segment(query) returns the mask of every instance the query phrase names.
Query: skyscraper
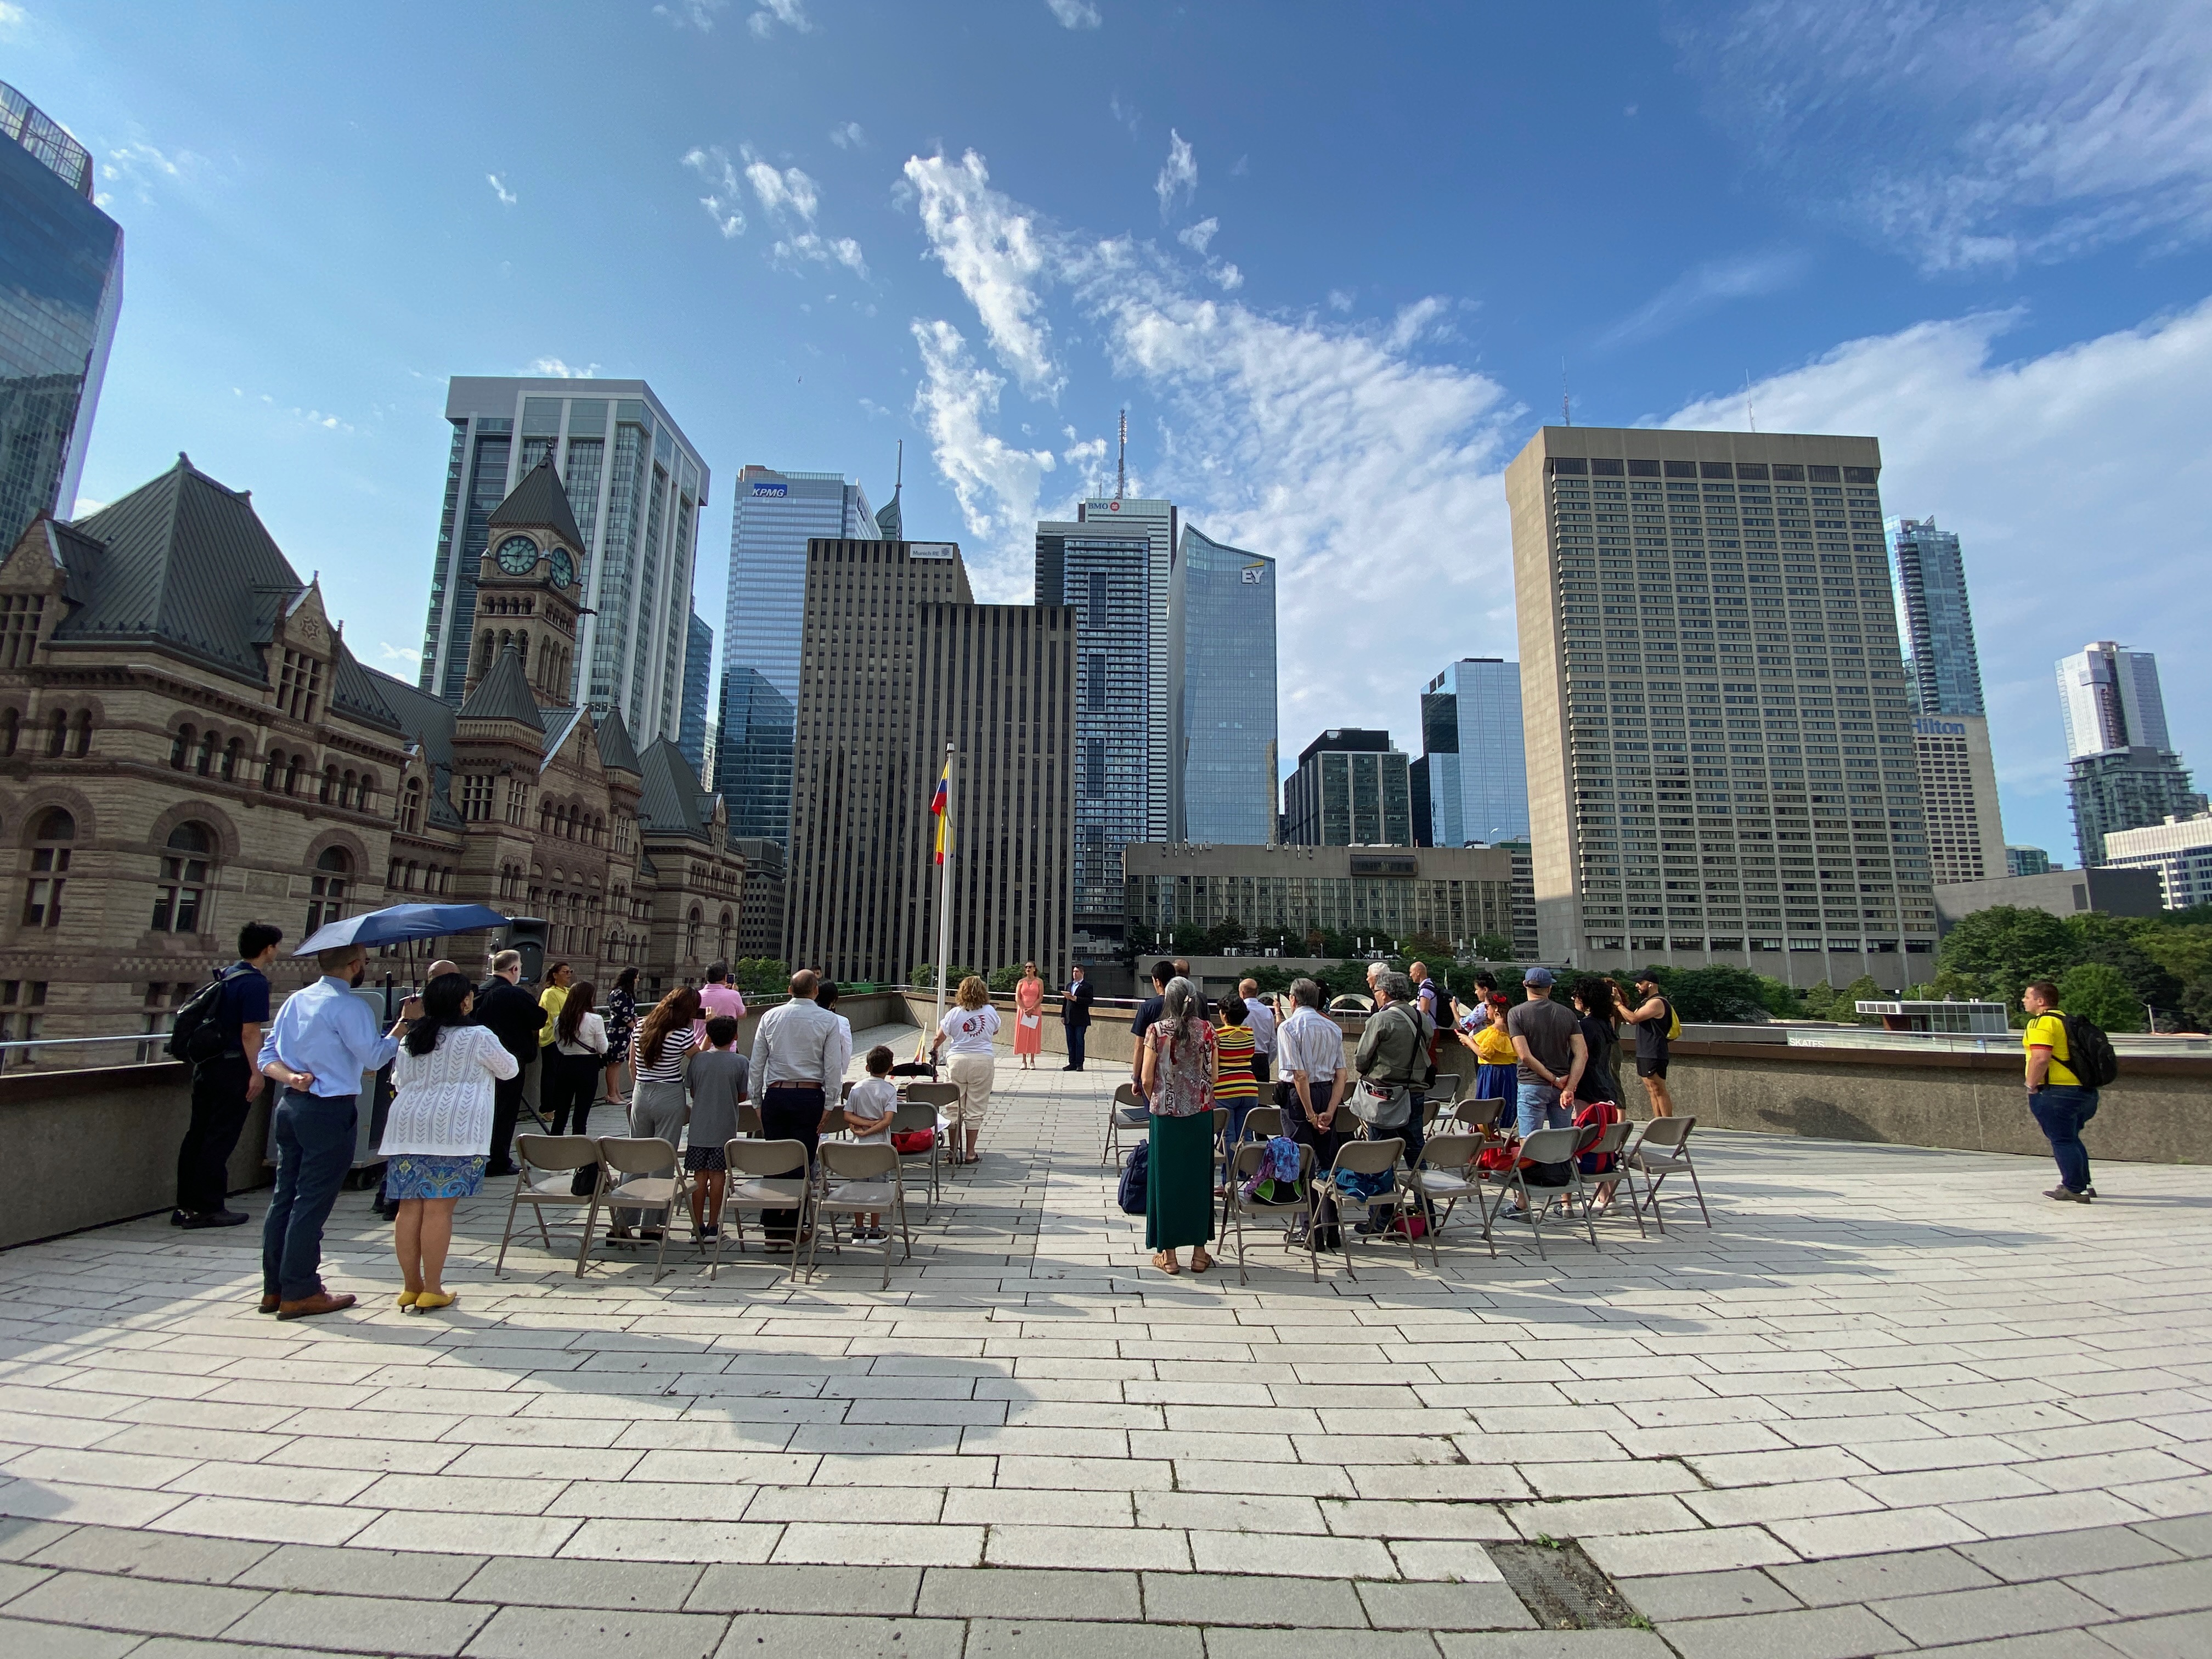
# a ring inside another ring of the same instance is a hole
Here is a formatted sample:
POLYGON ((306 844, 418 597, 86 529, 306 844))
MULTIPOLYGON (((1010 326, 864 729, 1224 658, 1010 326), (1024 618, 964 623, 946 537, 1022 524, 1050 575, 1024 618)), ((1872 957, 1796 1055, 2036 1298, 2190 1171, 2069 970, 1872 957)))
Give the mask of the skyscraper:
POLYGON ((1171 652, 1179 666, 1171 762, 1181 780, 1176 840, 1198 843, 1264 844, 1274 838, 1277 781, 1277 700, 1274 561, 1218 543, 1186 524, 1170 584, 1171 652))
POLYGON ((487 545, 489 515, 518 482, 550 455, 562 481, 586 554, 586 607, 578 647, 578 696, 597 712, 619 708, 639 750, 678 732, 698 514, 707 501, 710 471, 644 381, 454 376, 449 382, 447 416, 453 429, 421 670, 421 687, 459 705, 468 664, 478 562, 487 545))
POLYGON ((839 473, 781 471, 750 464, 738 475, 722 642, 724 684, 719 705, 716 785, 728 805, 732 835, 786 842, 790 821, 793 711, 798 697, 809 539, 873 538, 880 533, 864 489, 839 473))
POLYGON ((1893 988, 1927 976, 1936 933, 1924 817, 1882 532, 1877 442, 1869 438, 1545 427, 1509 467, 1538 927, 1545 960, 1592 966, 1740 961, 1801 984, 1872 976, 1893 988))
POLYGON ((119 226, 94 204, 94 170, 88 151, 13 88, 0 82, 0 547, 12 547, 26 526, 40 512, 71 518, 121 300, 124 237, 119 226))
POLYGON ((976 605, 957 545, 815 538, 808 547, 790 831, 786 942, 790 960, 826 969, 835 978, 896 981, 936 955, 938 882, 930 806, 949 742, 954 745, 950 845, 952 962, 985 969, 1034 958, 1049 977, 1063 976, 1070 958, 1075 616, 1066 606, 976 605))
POLYGON ((1889 539, 1900 640, 1920 714, 1985 715, 1971 609, 1958 533, 1940 531, 1931 517, 1920 520, 1900 518, 1890 523, 1889 539))
POLYGON ((1172 739, 1169 603, 1171 563, 1166 551, 1175 510, 1165 503, 1107 501, 1084 503, 1082 520, 1039 522, 1036 536, 1035 598, 1038 606, 1073 606, 1078 627, 1074 771, 1073 910, 1077 956, 1092 961, 1119 956, 1126 922, 1121 848, 1130 842, 1167 841, 1171 817, 1169 757, 1172 739))
POLYGON ((1408 757, 1394 748, 1388 732, 1334 727, 1321 733, 1301 753, 1297 769, 1285 784, 1284 841, 1297 846, 1413 846, 1413 834, 1408 757))
POLYGON ((1916 762, 1923 789, 1929 847, 1931 879, 1938 885, 1994 878, 2010 873, 2005 845, 1986 720, 1978 714, 1918 714, 1912 722, 1916 762))
POLYGON ((2112 832, 2195 817, 2207 810, 2180 756, 2172 748, 2154 655, 2100 640, 2057 664, 2057 678, 2069 758, 2069 786, 2081 865, 2086 869, 2105 862, 2105 837, 2112 832))
POLYGON ((693 610, 689 613, 680 723, 677 743, 695 772, 703 775, 707 759, 708 712, 709 702, 709 680, 714 644, 714 630, 693 610))
POLYGON ((1437 847, 1489 844, 1527 837, 1529 823, 1519 664, 1496 659, 1461 659, 1428 682, 1420 699, 1422 741, 1429 781, 1431 832, 1437 847))

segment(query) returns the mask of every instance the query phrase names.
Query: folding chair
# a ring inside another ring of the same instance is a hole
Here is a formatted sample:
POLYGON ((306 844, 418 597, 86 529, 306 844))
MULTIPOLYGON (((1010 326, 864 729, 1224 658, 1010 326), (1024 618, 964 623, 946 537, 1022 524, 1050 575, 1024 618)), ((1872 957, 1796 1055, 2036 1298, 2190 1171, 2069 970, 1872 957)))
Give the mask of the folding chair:
POLYGON ((1283 1134, 1283 1115, 1280 1108, 1271 1106, 1255 1106, 1246 1114, 1239 1144, 1265 1140, 1283 1134))
POLYGON ((842 1106, 829 1107, 823 1113, 817 1131, 819 1139, 828 1139, 836 1136, 842 1136, 849 1133, 847 1119, 842 1106))
POLYGON ((674 1145, 659 1138, 603 1137, 598 1143, 604 1201, 610 1212, 625 1209, 645 1212, 658 1209, 661 1213, 654 1284, 664 1275, 666 1237, 681 1204, 688 1196, 690 1183, 674 1145), (621 1176, 618 1184, 609 1185, 611 1175, 621 1176))
POLYGON ((1120 1135, 1124 1131, 1148 1130, 1149 1108, 1133 1085, 1126 1083, 1116 1087, 1110 1102, 1104 1146, 1102 1151, 1101 1164, 1114 1163, 1120 1150, 1120 1135))
MULTIPOLYGON (((1407 1213, 1407 1185, 1398 1167, 1405 1144, 1402 1138, 1395 1136, 1387 1139, 1350 1140, 1340 1147, 1329 1172, 1315 1183, 1311 1195, 1313 1218, 1309 1226, 1310 1245, 1325 1200, 1336 1202, 1340 1252, 1348 1276, 1356 1281, 1357 1274, 1352 1264, 1351 1240, 1357 1235, 1344 1216, 1346 1206, 1364 1202, 1371 1221, 1378 1207, 1386 1209, 1391 1218, 1407 1213), (1393 1179, 1389 1191, 1364 1200, 1337 1197, 1333 1176, 1338 1170, 1367 1176, 1388 1172, 1393 1179)), ((1409 1227, 1405 1233, 1411 1266, 1418 1273, 1418 1254, 1409 1227)), ((1365 1237, 1387 1237, 1386 1230, 1365 1237)))
POLYGON ((1502 1097, 1457 1101, 1453 1107, 1454 1115, 1460 1122, 1478 1132, 1498 1126, 1501 1121, 1509 1117, 1512 1103, 1502 1097))
MULTIPOLYGON (((810 1224, 813 1194, 805 1143, 793 1139, 768 1141, 732 1139, 725 1145, 727 1169, 721 1216, 718 1216, 710 1282, 718 1272, 726 1217, 734 1219, 738 1250, 745 1249, 742 1211, 797 1211, 802 1235, 810 1224)), ((794 1247, 790 1267, 795 1270, 797 1252, 794 1247)))
MULTIPOLYGON (((1429 1139, 1407 1178, 1432 1218, 1429 1222, 1433 1265, 1440 1266, 1437 1243, 1445 1224, 1462 1200, 1472 1200, 1479 1215, 1482 1212, 1481 1181, 1476 1163, 1486 1143, 1483 1136, 1447 1133, 1429 1139), (1435 1206, 1443 1203, 1442 1214, 1435 1213, 1435 1206)), ((1495 1245, 1485 1227, 1482 1237, 1494 1260, 1495 1245)))
POLYGON ((928 1204, 933 1207, 940 1193, 940 1160, 941 1139, 938 1133, 937 1108, 924 1102, 899 1104, 893 1115, 889 1132, 894 1135, 926 1131, 931 1134, 930 1144, 926 1151, 899 1152, 902 1167, 908 1161, 927 1160, 928 1173, 928 1204))
POLYGON ((1596 1200, 1599 1188, 1609 1184, 1615 1188, 1614 1199, 1603 1213, 1615 1213, 1621 1188, 1626 1187, 1630 1212, 1642 1237, 1649 1237, 1622 1152, 1633 1127, 1623 1120, 1607 1126, 1594 1141, 1588 1143, 1571 1164, 1571 1188, 1583 1205, 1584 1215, 1593 1220, 1597 1213, 1596 1200), (1614 1164, 1608 1173, 1585 1175, 1581 1167, 1583 1158, 1602 1158, 1611 1156, 1614 1164))
MULTIPOLYGON (((519 1169, 494 1274, 501 1273, 520 1206, 531 1205, 547 1250, 553 1249, 544 1212, 546 1207, 577 1208, 590 1206, 595 1218, 597 1198, 605 1185, 603 1165, 591 1192, 579 1195, 570 1190, 574 1172, 599 1163, 598 1142, 585 1135, 521 1135, 517 1139, 519 1169), (539 1177, 559 1177, 550 1183, 539 1177)), ((582 1277, 585 1256, 593 1230, 592 1218, 587 1217, 578 1255, 577 1276, 582 1277)))
POLYGON ((757 1105, 748 1099, 738 1103, 737 1113, 737 1122, 738 1136, 750 1139, 760 1139, 763 1133, 757 1105))
POLYGON ((1667 1176, 1680 1171, 1688 1173, 1705 1225, 1712 1225, 1698 1178, 1686 1146, 1698 1119, 1694 1115, 1650 1119, 1642 1126, 1643 1132, 1635 1146, 1624 1156, 1623 1164, 1645 1176, 1646 1190, 1638 1208, 1648 1205, 1663 1235, 1666 1227, 1657 1206, 1658 1188, 1667 1176))
MULTIPOLYGON (((1572 1192, 1571 1181, 1569 1188, 1539 1188, 1547 1196, 1540 1206, 1533 1199, 1520 1164, 1572 1162, 1578 1132, 1571 1127, 1537 1130, 1523 1140, 1510 1170, 1497 1173, 1493 1183, 1498 1188, 1498 1198, 1486 1215, 1486 1232, 1502 1213, 1508 1192, 1517 1192, 1541 1259, 1547 1259, 1542 1243, 1540 1229, 1542 1210, 1563 1191, 1572 1192)), ((1593 1225, 1584 1217, 1593 1249, 1599 1249, 1593 1225)), ((1571 1208, 1568 1212, 1571 1225, 1571 1208)))
POLYGON ((1431 1081, 1425 1092, 1427 1101, 1433 1104, 1439 1103, 1447 1109, 1457 1103, 1463 1081, 1460 1074, 1439 1071, 1431 1081))
MULTIPOLYGON (((815 1273, 823 1218, 841 1214, 890 1213, 895 1219, 896 1235, 904 1247, 906 1259, 911 1260, 911 1244, 905 1209, 899 1154, 887 1143, 825 1143, 817 1149, 826 1190, 814 1200, 817 1224, 807 1253, 810 1280, 815 1273)), ((882 1289, 889 1289, 892 1234, 886 1232, 884 1248, 882 1289)), ((833 1250, 842 1253, 833 1237, 833 1250)))
MULTIPOLYGON (((1265 1143, 1249 1139, 1239 1144, 1233 1155, 1224 1208, 1228 1228, 1234 1231, 1240 1284, 1249 1283, 1245 1263, 1245 1224, 1267 1216, 1282 1217, 1285 1247, 1289 1248, 1291 1225, 1301 1218, 1310 1217, 1310 1200, 1314 1178, 1314 1154, 1311 1146, 1298 1146, 1299 1163, 1297 1181, 1308 1194, 1278 1203, 1243 1196, 1243 1184, 1258 1174, 1264 1158, 1265 1143)), ((1317 1260, 1312 1263, 1313 1277, 1318 1281, 1317 1260)))

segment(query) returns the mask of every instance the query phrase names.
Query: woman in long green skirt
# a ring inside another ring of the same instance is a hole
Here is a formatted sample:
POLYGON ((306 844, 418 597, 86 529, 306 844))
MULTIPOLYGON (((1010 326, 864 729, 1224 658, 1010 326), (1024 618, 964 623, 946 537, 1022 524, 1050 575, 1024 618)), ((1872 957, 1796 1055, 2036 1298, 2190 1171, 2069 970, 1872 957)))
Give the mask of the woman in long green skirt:
POLYGON ((1213 1101, 1215 1047, 1212 1029, 1203 1015, 1203 998, 1193 981, 1179 975, 1166 986, 1161 1018, 1146 1032, 1142 1080, 1151 1107, 1146 1225, 1146 1243, 1154 1266, 1170 1275, 1182 1271, 1176 1252, 1185 1245, 1192 1246, 1191 1270, 1201 1274, 1214 1264, 1204 1246, 1212 1238, 1213 1101))

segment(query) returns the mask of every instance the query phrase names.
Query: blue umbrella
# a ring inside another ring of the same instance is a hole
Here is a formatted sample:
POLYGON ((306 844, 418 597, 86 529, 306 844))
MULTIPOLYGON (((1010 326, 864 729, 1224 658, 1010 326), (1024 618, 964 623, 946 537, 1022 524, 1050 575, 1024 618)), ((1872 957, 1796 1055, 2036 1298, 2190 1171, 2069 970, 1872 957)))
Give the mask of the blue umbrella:
POLYGON ((476 904, 410 903, 394 906, 328 923, 310 935, 293 953, 296 957, 309 956, 324 950, 352 945, 372 945, 420 939, 506 926, 511 919, 487 907, 476 904))

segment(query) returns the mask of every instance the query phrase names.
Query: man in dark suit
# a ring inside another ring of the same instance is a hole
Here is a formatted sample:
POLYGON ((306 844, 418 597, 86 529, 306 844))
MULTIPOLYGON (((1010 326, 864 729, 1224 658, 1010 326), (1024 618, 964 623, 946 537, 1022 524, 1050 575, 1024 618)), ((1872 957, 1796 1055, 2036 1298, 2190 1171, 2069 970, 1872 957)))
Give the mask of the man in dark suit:
POLYGON ((1085 1048, 1094 992, 1079 964, 1072 969, 1072 981, 1061 998, 1068 1062, 1062 1069, 1079 1072, 1084 1068, 1085 1048))
MULTIPOLYGON (((517 951, 500 951, 490 958, 491 975, 476 993, 473 1022, 493 1031, 521 1068, 538 1059, 544 1014, 538 1001, 519 984, 522 958, 517 951)), ((486 1176, 512 1175, 516 1171, 511 1158, 514 1134, 522 1103, 523 1074, 520 1068, 514 1078, 495 1082, 494 1121, 486 1176)))

